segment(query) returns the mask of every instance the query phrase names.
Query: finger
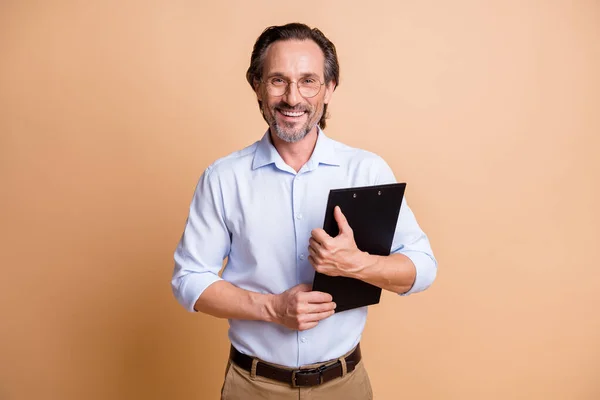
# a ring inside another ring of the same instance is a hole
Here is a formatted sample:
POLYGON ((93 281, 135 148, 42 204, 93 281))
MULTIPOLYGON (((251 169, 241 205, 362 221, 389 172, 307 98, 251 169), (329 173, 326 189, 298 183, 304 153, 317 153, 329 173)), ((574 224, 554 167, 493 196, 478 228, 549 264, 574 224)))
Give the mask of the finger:
POLYGON ((325 303, 311 303, 308 305, 306 314, 311 314, 327 312, 335 310, 336 306, 336 302, 327 302, 325 303))
POLYGON ((322 247, 321 243, 316 240, 315 238, 311 237, 309 240, 309 248, 312 248, 317 251, 321 249, 322 249, 322 247))
POLYGON ((318 322, 308 322, 310 323, 305 323, 299 324, 298 329, 300 331, 308 330, 309 329, 313 328, 318 325, 318 322))
POLYGON ((304 293, 305 292, 309 292, 312 290, 312 286, 311 284, 303 283, 293 287, 288 290, 291 293, 296 293, 300 292, 304 293))
POLYGON ((331 311, 323 311, 325 312, 307 314, 305 318, 302 323, 303 324, 305 323, 316 322, 320 321, 334 314, 334 310, 329 310, 331 311))
POLYGON ((315 240, 322 246, 327 241, 332 239, 332 237, 327 234, 323 229, 319 228, 311 230, 311 237, 315 240))
POLYGON ((327 303, 332 301, 333 300, 332 296, 328 293, 316 291, 312 291, 310 292, 302 293, 302 301, 308 303, 327 303))
POLYGON ((320 258, 319 254, 317 250, 315 250, 315 248, 311 246, 309 246, 308 251, 309 253, 309 257, 312 257, 315 261, 320 258))
POLYGON ((297 305, 292 314, 295 315, 299 323, 305 321, 312 320, 312 314, 317 314, 331 311, 335 310, 336 306, 335 302, 315 303, 306 303, 302 303, 297 305))
POLYGON ((339 230, 341 234, 348 233, 350 233, 352 230, 345 216, 342 212, 340 207, 336 206, 334 209, 334 217, 336 220, 338 224, 339 230))

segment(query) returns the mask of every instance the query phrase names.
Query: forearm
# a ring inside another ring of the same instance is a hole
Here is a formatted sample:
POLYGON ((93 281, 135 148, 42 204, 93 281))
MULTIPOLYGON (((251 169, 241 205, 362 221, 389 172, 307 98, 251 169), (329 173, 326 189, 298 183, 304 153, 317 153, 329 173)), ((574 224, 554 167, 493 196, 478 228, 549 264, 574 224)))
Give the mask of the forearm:
POLYGON ((363 253, 363 260, 361 268, 354 272, 352 277, 359 279, 389 291, 400 294, 409 291, 414 283, 416 278, 416 268, 412 261, 406 256, 402 254, 393 254, 389 256, 379 256, 363 253))
POLYGON ((196 302, 194 308, 196 311, 208 314, 219 318, 266 321, 272 322, 274 314, 271 302, 273 295, 262 294, 241 289, 226 281, 222 280, 209 285, 196 302))

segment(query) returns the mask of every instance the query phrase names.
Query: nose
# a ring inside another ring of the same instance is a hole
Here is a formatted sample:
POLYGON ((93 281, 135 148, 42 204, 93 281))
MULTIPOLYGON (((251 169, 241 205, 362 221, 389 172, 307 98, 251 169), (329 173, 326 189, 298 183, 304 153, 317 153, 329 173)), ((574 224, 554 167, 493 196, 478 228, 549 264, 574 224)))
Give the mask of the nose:
POLYGON ((300 103, 301 99, 301 96, 299 92, 298 87, 296 82, 290 82, 287 89, 286 93, 284 95, 284 101, 292 107, 300 103))

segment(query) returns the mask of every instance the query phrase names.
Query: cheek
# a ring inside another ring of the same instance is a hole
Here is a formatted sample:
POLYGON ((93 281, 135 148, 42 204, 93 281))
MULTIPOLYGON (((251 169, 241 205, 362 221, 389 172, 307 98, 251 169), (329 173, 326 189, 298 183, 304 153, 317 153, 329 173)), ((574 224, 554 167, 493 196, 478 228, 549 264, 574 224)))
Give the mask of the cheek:
POLYGON ((263 102, 266 106, 268 108, 271 110, 275 110, 274 109, 279 102, 279 100, 277 99, 270 98, 267 96, 263 102))
POLYGON ((310 102, 311 110, 311 112, 313 115, 314 113, 313 118, 317 118, 317 114, 323 111, 324 105, 325 104, 321 101, 317 101, 315 102, 310 102))
POLYGON ((322 102, 321 101, 317 101, 313 100, 314 101, 308 101, 309 106, 310 104, 311 109, 313 112, 317 112, 321 107, 322 102))
POLYGON ((264 111, 269 113, 272 114, 274 113, 275 102, 269 102, 268 99, 265 101, 263 101, 262 107, 264 111))

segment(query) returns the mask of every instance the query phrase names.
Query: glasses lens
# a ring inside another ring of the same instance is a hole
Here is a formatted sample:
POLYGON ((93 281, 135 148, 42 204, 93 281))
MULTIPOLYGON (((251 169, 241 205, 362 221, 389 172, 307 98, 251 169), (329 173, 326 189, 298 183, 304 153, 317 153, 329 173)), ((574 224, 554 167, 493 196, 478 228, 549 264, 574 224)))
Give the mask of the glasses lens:
MULTIPOLYGON (((305 79, 307 80, 302 80, 297 83, 298 89, 301 95, 308 98, 316 96, 320 92, 321 85, 319 81, 314 79, 305 79)), ((266 84, 268 93, 273 96, 280 96, 284 95, 287 91, 289 87, 289 83, 282 79, 278 78, 274 78, 267 81, 266 84)))
POLYGON ((304 97, 309 97, 307 98, 313 97, 317 95, 320 89, 320 85, 318 86, 310 85, 312 86, 305 86, 299 85, 299 90, 300 94, 304 97))
POLYGON ((316 96, 319 92, 321 87, 320 81, 315 78, 307 78, 303 79, 298 82, 298 87, 300 92, 302 96, 307 97, 312 97, 316 96))
POLYGON ((283 95, 286 91, 288 86, 287 82, 280 78, 272 78, 266 81, 267 91, 273 96, 279 96, 283 95))

